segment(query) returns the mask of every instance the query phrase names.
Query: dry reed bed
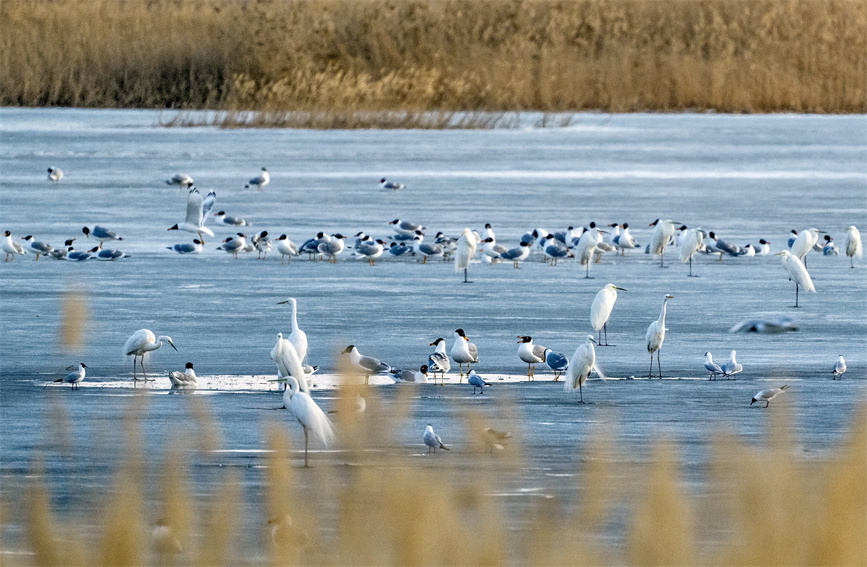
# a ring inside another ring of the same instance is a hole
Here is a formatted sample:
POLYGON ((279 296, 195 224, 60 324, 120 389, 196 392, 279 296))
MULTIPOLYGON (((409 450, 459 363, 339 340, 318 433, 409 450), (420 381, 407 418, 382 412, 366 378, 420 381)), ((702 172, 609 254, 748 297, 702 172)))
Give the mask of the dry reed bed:
MULTIPOLYGON (((288 123, 318 127, 368 127, 363 113, 390 111, 572 111, 579 110, 632 111, 713 110, 727 112, 791 112, 858 113, 867 111, 867 3, 861 0, 573 0, 328 0, 278 1, 188 0, 136 2, 117 0, 8 0, 0 4, 0 105, 128 107, 279 111, 313 111, 313 115, 289 115, 288 123)), ((230 116, 229 125, 242 126, 230 116)))
MULTIPOLYGON (((20 564, 51 565, 218 565, 260 563, 265 557, 274 565, 492 565, 515 564, 550 565, 865 565, 867 549, 863 533, 867 513, 867 407, 857 411, 850 438, 821 459, 803 460, 788 432, 788 415, 783 405, 771 414, 765 447, 751 448, 730 436, 720 436, 713 445, 705 495, 685 487, 680 479, 677 448, 659 441, 649 463, 620 462, 608 435, 603 432, 583 444, 579 462, 572 501, 541 498, 518 518, 503 509, 503 498, 493 494, 525 465, 520 430, 506 449, 487 454, 481 441, 466 444, 466 459, 457 454, 427 459, 409 456, 387 433, 411 411, 410 395, 384 412, 371 389, 366 413, 339 412, 340 452, 315 454, 311 469, 298 468, 298 450, 290 452, 290 441, 304 443, 299 427, 275 422, 269 428, 263 492, 255 507, 261 535, 257 551, 239 549, 237 536, 245 504, 237 470, 217 469, 219 490, 207 496, 189 472, 190 462, 206 460, 219 443, 216 424, 196 396, 190 397, 190 416, 199 433, 165 452, 158 486, 148 486, 141 458, 141 417, 145 399, 133 400, 126 425, 127 451, 114 477, 113 487, 89 515, 71 509, 55 515, 38 463, 28 481, 30 488, 26 497, 4 503, 2 520, 24 522, 26 534, 18 548, 20 564), (624 545, 613 547, 604 543, 618 522, 625 523, 624 545), (170 540, 154 540, 151 534, 157 518, 173 531, 170 540), (711 545, 698 534, 709 527, 717 536, 711 545), (281 523, 274 537, 268 520, 290 518, 281 523)), ((478 415, 464 415, 468 439, 479 439, 476 433, 487 425, 518 425, 504 402, 499 423, 487 423, 478 415)), ((355 391, 346 386, 343 398, 348 410, 355 391)))

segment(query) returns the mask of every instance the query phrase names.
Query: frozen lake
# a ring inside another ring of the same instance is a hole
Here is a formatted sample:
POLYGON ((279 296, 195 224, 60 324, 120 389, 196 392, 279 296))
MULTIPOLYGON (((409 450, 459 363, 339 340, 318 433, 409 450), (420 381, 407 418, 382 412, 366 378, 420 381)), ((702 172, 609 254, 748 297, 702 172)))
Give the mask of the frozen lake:
MULTIPOLYGON (((47 471, 62 507, 80 507, 85 498, 68 487, 70 476, 86 493, 104 484, 103 474, 114 465, 112 423, 123 414, 133 393, 130 362, 120 356, 125 338, 142 327, 173 337, 178 353, 165 346, 150 357, 148 371, 159 380, 146 386, 157 395, 167 391, 166 373, 193 361, 201 383, 194 397, 208 400, 228 452, 213 459, 261 464, 265 422, 276 415, 255 410, 280 404, 265 381, 276 371, 268 356, 278 331, 288 332, 290 309, 276 303, 292 295, 299 300, 299 323, 308 335, 310 362, 322 366, 314 397, 331 408, 335 352, 350 344, 399 368, 415 368, 426 362, 432 341, 462 327, 480 350, 478 372, 497 384, 474 398, 466 385, 422 386, 409 398, 397 396, 388 379, 374 380, 384 408, 409 414, 388 451, 397 455, 417 455, 425 422, 462 449, 471 446, 457 415, 470 408, 494 419, 503 398, 517 402, 507 421, 527 442, 523 472, 502 480, 514 488, 539 487, 554 494, 568 491, 556 475, 572 473, 585 435, 602 420, 616 422, 622 459, 646 459, 648 441, 663 434, 680 442, 688 480, 701 487, 709 433, 726 430, 760 443, 769 413, 747 407, 755 391, 788 383, 791 390, 777 402, 793 411, 794 431, 806 455, 834 448, 848 428, 856 402, 866 399, 867 280, 864 263, 812 252, 807 260, 818 294, 801 294, 801 309, 792 309, 794 292, 778 257, 697 257, 693 279, 670 248, 664 270, 643 250, 656 217, 704 228, 739 246, 769 239, 773 253, 784 249, 791 229, 820 228, 841 242, 849 224, 867 228, 867 125, 863 116, 577 115, 569 128, 478 131, 335 131, 172 129, 158 127, 158 112, 1 109, 0 225, 16 238, 29 234, 56 246, 73 237, 78 250, 92 247, 80 228, 97 224, 116 230, 124 239, 117 247, 132 256, 117 262, 34 262, 32 253, 1 265, 2 297, 0 490, 8 493, 20 484, 34 454, 47 454, 47 471), (384 257, 373 267, 345 256, 335 265, 298 258, 287 267, 274 252, 263 262, 250 253, 235 260, 215 247, 235 230, 218 224, 201 255, 181 256, 165 248, 192 238, 166 228, 183 220, 187 192, 163 183, 177 172, 192 174, 200 191, 217 191, 216 210, 252 221, 245 230, 284 234, 299 244, 320 230, 352 236, 360 230, 385 239, 395 218, 421 222, 429 235, 494 226, 498 242, 512 248, 526 230, 627 222, 642 248, 622 257, 609 254, 591 268, 589 281, 574 260, 551 267, 532 255, 517 271, 510 264, 470 266, 471 285, 463 285, 451 264, 384 257), (597 362, 611 379, 587 383, 581 407, 540 366, 535 384, 516 383, 527 367, 517 357, 517 334, 570 356, 589 331, 588 310, 596 292, 609 281, 623 287, 609 323, 610 348, 597 348, 597 362), (58 343, 62 297, 69 290, 83 290, 89 317, 83 349, 66 353, 58 343), (671 293, 662 352, 663 381, 648 381, 644 329, 658 316, 664 294, 671 293), (58 408, 76 426, 75 451, 93 457, 86 466, 56 449, 42 425, 58 408), (780 335, 730 334, 728 328, 745 318, 794 317, 800 330, 780 335), (702 363, 708 349, 721 363, 734 348, 744 369, 736 381, 707 382, 702 363), (44 384, 83 360, 89 371, 80 392, 44 384), (272 181, 261 193, 243 187, 265 165, 272 181), (843 381, 830 382, 832 364, 841 353, 849 365, 843 381), (383 176, 409 186, 397 193, 380 191, 377 181, 383 176), (47 167, 60 167, 66 175, 56 186, 45 179, 47 167)), ((152 396, 145 416, 153 464, 173 432, 166 425, 189 412, 187 396, 152 396)), ((261 482, 261 470, 250 467, 243 478, 252 487, 261 482)), ((313 457, 337 464, 346 458, 338 452, 313 457)), ((218 479, 206 474, 204 492, 218 479)))

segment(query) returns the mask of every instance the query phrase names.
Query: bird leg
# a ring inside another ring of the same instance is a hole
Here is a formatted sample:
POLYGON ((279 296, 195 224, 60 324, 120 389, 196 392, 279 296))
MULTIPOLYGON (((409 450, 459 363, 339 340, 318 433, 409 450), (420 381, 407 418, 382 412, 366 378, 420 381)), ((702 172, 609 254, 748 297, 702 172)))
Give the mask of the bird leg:
POLYGON ((769 404, 769 401, 766 401, 766 406, 764 406, 764 408, 768 408, 769 404))
POLYGON ((582 385, 579 380, 579 394, 580 398, 579 402, 583 404, 584 403, 583 398, 583 394, 582 385))
POLYGON ((796 284, 796 302, 794 307, 797 308, 799 307, 798 302, 798 295, 799 287, 797 283, 796 284))
POLYGON ((305 468, 309 468, 308 459, 308 431, 306 426, 303 426, 303 428, 305 436, 305 468))
POLYGON ((659 374, 659 378, 662 378, 661 370, 660 355, 660 350, 657 350, 657 359, 659 374))
POLYGON ((562 372, 559 372, 555 370, 554 373, 555 377, 553 381, 558 381, 560 376, 562 375, 562 372))
POLYGON ((468 280, 468 269, 466 268, 464 268, 464 279, 463 283, 473 283, 469 281, 468 280))
POLYGON ((652 352, 650 354, 650 368, 648 376, 650 378, 652 378, 652 363, 653 359, 652 352))
POLYGON ((689 260, 689 272, 688 277, 699 277, 692 274, 692 255, 690 255, 689 260))

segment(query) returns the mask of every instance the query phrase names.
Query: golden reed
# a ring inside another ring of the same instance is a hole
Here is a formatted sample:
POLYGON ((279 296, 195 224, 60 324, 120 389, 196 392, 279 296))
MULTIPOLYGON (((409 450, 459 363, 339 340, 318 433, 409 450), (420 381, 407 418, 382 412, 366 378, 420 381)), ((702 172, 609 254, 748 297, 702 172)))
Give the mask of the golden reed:
MULTIPOLYGON (((380 0, 150 0, 6 0, 0 4, 0 105, 194 109, 272 112, 254 125, 295 125, 311 127, 369 127, 377 121, 365 113, 392 112, 385 125, 419 122, 417 111, 486 112, 603 110, 609 112, 701 110, 728 112, 864 113, 867 109, 867 3, 862 0, 380 0)), ((229 126, 245 126, 237 113, 223 116, 229 126)), ((443 113, 421 122, 435 128, 443 113)), ((473 127, 490 127, 501 123, 495 120, 473 127)))

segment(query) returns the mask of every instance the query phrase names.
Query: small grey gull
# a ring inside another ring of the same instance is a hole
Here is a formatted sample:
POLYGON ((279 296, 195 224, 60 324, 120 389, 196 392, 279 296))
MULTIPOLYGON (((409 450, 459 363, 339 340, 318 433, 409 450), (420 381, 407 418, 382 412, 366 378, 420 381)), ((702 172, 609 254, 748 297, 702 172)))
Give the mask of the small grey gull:
POLYGON ((839 355, 838 359, 834 365, 832 372, 835 380, 837 376, 841 376, 846 372, 847 368, 846 363, 843 356, 839 355))
POLYGON ((426 263, 427 257, 442 257, 444 252, 442 246, 434 244, 424 243, 420 237, 416 236, 413 240, 413 250, 415 254, 423 256, 423 263, 426 263))
POLYGON ((428 364, 428 372, 434 374, 434 383, 436 383, 436 374, 440 374, 441 383, 444 383, 444 374, 450 370, 450 361, 446 351, 446 341, 442 338, 438 338, 428 346, 435 346, 435 352, 429 355, 428 364))
POLYGON ((546 349, 545 354, 545 361, 547 366, 554 371, 554 381, 558 381, 560 377, 569 367, 569 361, 565 354, 556 352, 550 349, 546 349))
POLYGON ((112 261, 124 258, 128 258, 129 256, 120 250, 106 249, 100 250, 97 246, 89 250, 95 259, 103 261, 112 261))
POLYGON ((255 185, 258 191, 261 191, 263 187, 269 184, 270 180, 270 176, 267 169, 263 166, 261 169, 261 174, 258 176, 249 180, 245 186, 245 188, 249 188, 255 185))
POLYGON ((449 448, 444 445, 439 435, 434 432, 432 425, 428 424, 425 429, 423 436, 423 441, 426 446, 428 446, 428 453, 433 452, 435 453, 437 449, 449 450, 449 448))
POLYGON ((705 361, 704 365, 705 369, 709 372, 709 380, 714 380, 716 376, 724 374, 723 369, 717 364, 713 360, 712 355, 709 351, 705 353, 705 361))
POLYGON ((198 235, 200 241, 204 242, 203 233, 213 237, 214 233, 208 228, 204 226, 208 219, 211 210, 216 200, 216 195, 214 191, 209 192, 204 199, 195 187, 194 188, 189 191, 186 208, 186 214, 184 222, 174 225, 166 230, 181 230, 193 233, 198 235))
POLYGON ((244 251, 247 245, 246 239, 246 235, 238 232, 235 236, 224 239, 223 243, 216 249, 223 250, 233 255, 236 260, 239 252, 244 251))
POLYGON ((49 252, 48 256, 56 260, 66 260, 67 250, 72 244, 76 239, 67 239, 62 247, 54 249, 50 252, 49 252))
POLYGON ((203 243, 197 239, 194 239, 192 243, 184 243, 176 244, 172 246, 166 248, 174 251, 180 254, 197 254, 201 252, 203 245, 203 243))
POLYGON ((84 380, 86 372, 85 368, 87 368, 84 363, 80 363, 77 370, 70 373, 65 377, 53 381, 56 382, 66 382, 70 383, 73 390, 78 389, 78 384, 84 380))
POLYGON ((98 249, 99 247, 101 249, 105 241, 124 240, 117 233, 101 226, 95 225, 91 231, 87 226, 83 227, 82 232, 88 237, 92 236, 99 241, 98 249))
POLYGON ((332 263, 337 263, 338 256, 342 253, 345 247, 344 241, 346 237, 339 233, 337 233, 332 235, 328 241, 322 242, 317 247, 319 253, 328 257, 329 261, 332 263))
POLYGON ((271 240, 268 236, 268 231, 262 231, 251 237, 251 241, 258 253, 257 259, 265 259, 268 253, 271 249, 271 240))
POLYGON ((179 388, 195 388, 197 385, 197 378, 192 362, 186 362, 184 371, 173 371, 169 372, 169 379, 173 386, 179 388))
POLYGON ((766 320, 760 319, 753 319, 745 320, 733 326, 729 331, 730 333, 745 332, 755 332, 761 334, 775 334, 794 331, 798 331, 798 326, 792 318, 787 316, 766 320))
POLYGON ((519 263, 527 258, 530 252, 530 243, 522 241, 518 247, 510 249, 505 252, 501 253, 500 257, 504 260, 508 260, 513 262, 513 267, 520 270, 519 263))
POLYGON ((379 239, 372 241, 365 241, 356 245, 355 249, 358 255, 366 259, 371 266, 375 265, 375 260, 383 254, 386 243, 379 239))
POLYGON ((483 378, 476 374, 475 370, 470 370, 468 377, 468 384, 474 387, 473 394, 475 394, 477 387, 480 391, 480 394, 483 394, 483 390, 484 386, 490 386, 491 384, 485 381, 483 378))
POLYGON ((759 391, 752 399, 750 405, 756 402, 766 402, 765 408, 769 407, 769 401, 773 399, 778 395, 784 392, 788 387, 788 385, 784 385, 779 388, 776 388, 759 391))
POLYGON ((422 383, 427 382, 428 365, 422 365, 418 371, 408 370, 392 369, 389 371, 393 380, 397 383, 403 382, 408 383, 422 383))
POLYGON ((66 256, 66 260, 71 261, 84 261, 89 259, 93 256, 88 252, 83 252, 75 251, 74 248, 71 246, 67 248, 66 256))
POLYGON ((836 256, 840 253, 836 245, 831 236, 826 234, 824 238, 824 242, 822 250, 824 256, 836 256))
POLYGON ((250 226, 251 224, 246 220, 242 218, 238 217, 228 216, 224 211, 220 211, 214 215, 215 222, 229 226, 250 226))
POLYGON ((415 236, 415 232, 420 230, 424 231, 425 227, 417 223, 406 221, 401 221, 400 219, 396 219, 388 223, 393 226, 395 233, 408 235, 411 237, 415 236))

